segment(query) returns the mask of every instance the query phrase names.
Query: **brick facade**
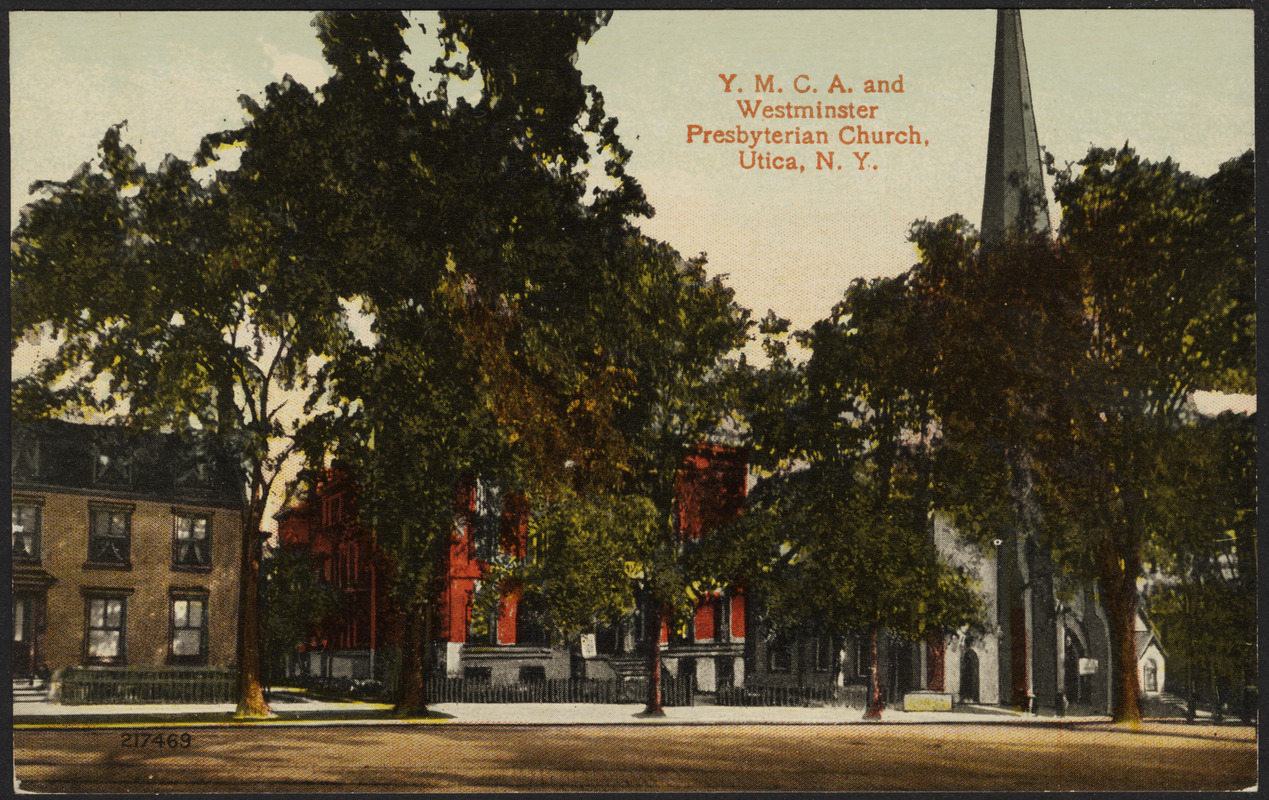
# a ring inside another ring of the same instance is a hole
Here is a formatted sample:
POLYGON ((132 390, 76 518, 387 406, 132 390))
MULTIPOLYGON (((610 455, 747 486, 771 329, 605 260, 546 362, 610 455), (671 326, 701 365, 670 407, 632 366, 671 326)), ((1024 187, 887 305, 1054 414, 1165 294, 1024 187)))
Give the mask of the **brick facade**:
POLYGON ((14 629, 13 668, 15 676, 46 676, 68 666, 232 666, 236 661, 241 513, 232 479, 207 441, 152 434, 134 435, 117 428, 49 422, 14 427, 12 478, 14 629))

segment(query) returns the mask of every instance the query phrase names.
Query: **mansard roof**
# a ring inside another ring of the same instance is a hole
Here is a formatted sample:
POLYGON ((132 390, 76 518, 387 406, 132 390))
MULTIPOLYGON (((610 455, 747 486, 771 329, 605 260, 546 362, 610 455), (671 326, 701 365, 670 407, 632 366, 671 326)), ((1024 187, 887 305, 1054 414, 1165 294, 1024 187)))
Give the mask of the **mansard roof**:
POLYGON ((238 507, 241 501, 239 479, 232 462, 214 437, 203 432, 183 435, 133 431, 116 425, 96 425, 55 420, 44 420, 28 423, 13 422, 11 477, 15 491, 67 491, 99 495, 238 507))

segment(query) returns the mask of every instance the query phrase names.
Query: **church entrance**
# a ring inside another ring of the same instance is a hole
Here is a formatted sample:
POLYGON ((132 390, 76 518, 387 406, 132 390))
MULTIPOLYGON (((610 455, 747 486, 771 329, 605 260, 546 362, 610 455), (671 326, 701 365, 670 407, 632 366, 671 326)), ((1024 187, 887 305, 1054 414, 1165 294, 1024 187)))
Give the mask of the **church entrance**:
POLYGON ((1079 671, 1080 662, 1085 656, 1084 650, 1078 638, 1068 629, 1064 633, 1063 685, 1064 693, 1067 704, 1083 703, 1091 701, 1089 681, 1079 671))
POLYGON ((888 695, 885 702, 897 704, 901 703, 905 694, 918 688, 916 684, 913 663, 918 656, 912 643, 904 639, 892 638, 889 643, 889 678, 888 695))
POLYGON ((960 685, 959 700, 963 703, 979 703, 979 666, 977 654, 967 646, 961 657, 960 666, 960 685))

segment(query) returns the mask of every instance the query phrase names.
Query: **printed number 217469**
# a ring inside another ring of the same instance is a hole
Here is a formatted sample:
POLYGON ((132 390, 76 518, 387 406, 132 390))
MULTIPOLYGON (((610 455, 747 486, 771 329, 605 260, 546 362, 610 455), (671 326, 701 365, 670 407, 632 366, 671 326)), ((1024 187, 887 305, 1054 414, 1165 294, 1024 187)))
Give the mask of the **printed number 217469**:
POLYGON ((173 733, 123 732, 122 737, 122 747, 129 748, 151 747, 162 748, 188 748, 193 740, 189 733, 173 733))

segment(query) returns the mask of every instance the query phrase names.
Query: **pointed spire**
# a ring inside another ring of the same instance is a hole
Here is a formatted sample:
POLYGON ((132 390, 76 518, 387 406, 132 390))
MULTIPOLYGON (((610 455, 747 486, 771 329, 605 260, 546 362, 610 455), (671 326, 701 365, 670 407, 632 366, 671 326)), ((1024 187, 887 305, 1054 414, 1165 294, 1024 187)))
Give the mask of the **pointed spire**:
POLYGON ((984 239, 999 239, 1010 228, 1028 225, 1036 232, 1048 232, 1049 224, 1043 179, 1043 167, 1037 135, 1019 10, 1014 9, 998 10, 987 161, 981 230, 984 239))

